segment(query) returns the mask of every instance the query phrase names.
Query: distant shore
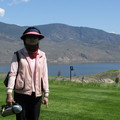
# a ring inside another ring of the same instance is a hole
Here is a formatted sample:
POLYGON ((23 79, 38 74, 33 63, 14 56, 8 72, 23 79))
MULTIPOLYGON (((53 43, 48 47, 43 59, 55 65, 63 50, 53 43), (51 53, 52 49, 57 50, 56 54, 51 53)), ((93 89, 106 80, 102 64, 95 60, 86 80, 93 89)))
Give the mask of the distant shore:
MULTIPOLYGON (((54 62, 51 61, 50 63, 48 59, 48 61, 48 65, 66 65, 79 64, 102 64, 109 63, 107 64, 111 63, 109 64, 114 63, 120 63, 120 61, 87 61, 73 62, 67 62, 63 63, 65 62, 60 62, 59 61, 57 62, 52 61, 54 62)), ((11 61, 7 62, 0 61, 0 65, 10 65, 11 61)))
MULTIPOLYGON (((117 79, 118 81, 117 80, 118 84, 120 81, 119 82, 120 78, 120 70, 109 70, 107 71, 102 72, 95 74, 91 75, 79 76, 72 76, 71 79, 72 82, 87 83, 91 82, 104 83, 115 83, 117 79)), ((52 77, 49 79, 55 79, 59 81, 70 81, 70 77, 58 76, 60 77, 52 77)))

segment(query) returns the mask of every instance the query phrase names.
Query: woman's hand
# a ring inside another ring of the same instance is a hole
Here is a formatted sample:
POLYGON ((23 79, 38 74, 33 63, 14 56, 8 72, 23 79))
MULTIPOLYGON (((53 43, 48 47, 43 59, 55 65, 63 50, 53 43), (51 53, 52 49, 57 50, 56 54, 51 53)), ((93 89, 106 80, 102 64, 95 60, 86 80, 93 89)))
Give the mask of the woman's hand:
POLYGON ((42 104, 45 104, 47 109, 48 107, 48 98, 46 97, 44 97, 42 101, 42 104))
POLYGON ((7 96, 6 101, 7 105, 11 106, 15 101, 14 100, 12 96, 12 93, 7 93, 7 96))

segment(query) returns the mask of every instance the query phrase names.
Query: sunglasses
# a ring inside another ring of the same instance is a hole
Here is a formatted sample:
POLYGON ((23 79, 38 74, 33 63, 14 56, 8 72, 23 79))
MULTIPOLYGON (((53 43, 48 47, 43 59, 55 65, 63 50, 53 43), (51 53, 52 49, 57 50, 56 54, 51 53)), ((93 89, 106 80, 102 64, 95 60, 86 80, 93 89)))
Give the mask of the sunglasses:
POLYGON ((33 35, 29 34, 31 35, 27 35, 24 37, 31 39, 37 39, 38 38, 39 40, 39 36, 35 35, 33 35))

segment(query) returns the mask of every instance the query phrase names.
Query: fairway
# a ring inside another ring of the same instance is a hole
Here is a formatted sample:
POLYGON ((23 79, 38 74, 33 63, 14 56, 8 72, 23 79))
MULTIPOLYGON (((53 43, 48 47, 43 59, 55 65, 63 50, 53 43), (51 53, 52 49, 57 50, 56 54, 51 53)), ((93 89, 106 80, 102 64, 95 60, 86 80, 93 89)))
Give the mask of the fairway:
MULTIPOLYGON (((44 105, 42 105, 41 110, 41 120, 119 120, 120 118, 120 92, 120 88, 119 84, 112 84, 88 83, 78 83, 63 81, 60 82, 60 81, 51 80, 49 81, 50 85, 50 92, 49 103, 49 107, 47 110, 44 105)), ((0 106, 5 103, 5 96, 6 92, 5 88, 2 83, 3 80, 1 78, 0 83, 0 106)), ((9 117, 0 117, 0 120, 15 120, 15 116, 11 116, 9 117)))

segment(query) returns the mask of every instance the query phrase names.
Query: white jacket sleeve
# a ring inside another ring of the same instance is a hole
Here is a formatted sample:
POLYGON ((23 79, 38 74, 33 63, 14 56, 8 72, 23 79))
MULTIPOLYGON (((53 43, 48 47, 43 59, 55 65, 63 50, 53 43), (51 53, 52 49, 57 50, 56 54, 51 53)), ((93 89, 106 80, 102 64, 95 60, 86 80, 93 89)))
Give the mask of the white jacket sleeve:
POLYGON ((8 82, 7 93, 10 92, 12 92, 14 88, 16 76, 17 75, 18 65, 17 58, 16 54, 14 54, 12 60, 10 70, 9 78, 8 82))
POLYGON ((48 76, 48 69, 47 64, 46 55, 44 60, 43 67, 43 79, 42 77, 43 81, 43 86, 44 92, 44 96, 47 97, 49 96, 49 89, 48 76))

